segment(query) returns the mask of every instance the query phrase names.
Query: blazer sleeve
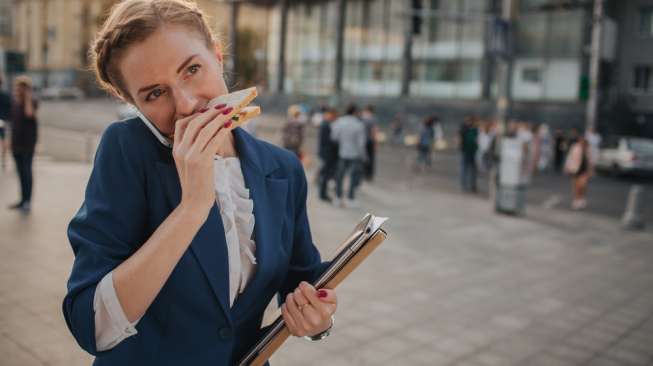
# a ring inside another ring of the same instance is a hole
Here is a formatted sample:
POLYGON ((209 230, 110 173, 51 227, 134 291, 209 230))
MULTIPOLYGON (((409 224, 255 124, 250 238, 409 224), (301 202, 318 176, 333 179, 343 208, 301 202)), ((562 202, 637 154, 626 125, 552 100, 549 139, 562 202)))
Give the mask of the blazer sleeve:
POLYGON ((143 156, 137 152, 138 142, 129 143, 130 132, 125 124, 119 122, 110 126, 103 135, 96 154, 94 166, 86 189, 84 202, 70 223, 68 229, 68 236, 75 257, 70 277, 67 286, 67 293, 63 301, 63 313, 68 327, 76 340, 83 349, 93 355, 97 355, 95 332, 93 301, 97 285, 101 279, 135 252, 145 239, 146 212, 145 177, 144 169, 138 162, 143 156))
POLYGON ((307 214, 307 182, 303 167, 297 158, 294 168, 294 179, 296 183, 296 187, 294 190, 296 197, 295 205, 294 226, 292 249, 290 264, 286 279, 280 291, 282 301, 284 301, 287 294, 295 290, 301 281, 305 281, 312 283, 325 271, 330 262, 322 262, 320 254, 313 242, 307 214))

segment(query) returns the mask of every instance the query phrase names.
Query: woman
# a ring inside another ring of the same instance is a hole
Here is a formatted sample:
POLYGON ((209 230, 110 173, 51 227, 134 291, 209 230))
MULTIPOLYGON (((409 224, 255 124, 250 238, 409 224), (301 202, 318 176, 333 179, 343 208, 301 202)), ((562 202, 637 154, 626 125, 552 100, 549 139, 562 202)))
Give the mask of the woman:
POLYGON ((438 118, 429 116, 424 119, 419 135, 419 138, 417 146, 418 153, 416 165, 416 169, 422 172, 426 171, 426 169, 431 167, 431 157, 435 140, 435 133, 434 124, 438 118))
POLYGON ((579 136, 577 141, 571 147, 565 165, 565 173, 572 175, 572 191, 573 195, 572 208, 576 210, 584 209, 587 205, 586 196, 588 182, 593 173, 593 165, 588 140, 583 136, 579 136))
POLYGON ((32 164, 37 138, 37 124, 36 111, 38 106, 37 101, 33 98, 32 83, 30 78, 26 76, 17 76, 14 81, 14 96, 10 114, 11 138, 11 147, 20 184, 21 192, 21 198, 19 202, 10 206, 9 209, 17 209, 25 212, 29 212, 31 207, 32 185, 33 178, 32 171, 32 164))
POLYGON ((235 111, 225 104, 207 110, 207 101, 228 92, 223 77, 223 55, 202 14, 195 5, 178 0, 128 0, 115 5, 99 33, 90 53, 99 83, 120 98, 136 106, 144 117, 114 123, 106 129, 99 146, 83 205, 69 225, 68 233, 75 257, 63 308, 67 325, 82 348, 96 356, 94 365, 234 365, 265 332, 261 328, 264 310, 278 292, 283 298, 282 315, 292 335, 320 338, 328 334, 337 303, 333 290, 315 290, 310 284, 326 268, 312 242, 306 209, 307 185, 302 166, 294 155, 231 127, 229 120, 235 111))
POLYGON ((291 105, 288 109, 287 115, 288 119, 282 131, 283 147, 293 152, 298 158, 302 159, 302 146, 304 138, 304 123, 302 120, 302 113, 300 107, 297 105, 291 105))

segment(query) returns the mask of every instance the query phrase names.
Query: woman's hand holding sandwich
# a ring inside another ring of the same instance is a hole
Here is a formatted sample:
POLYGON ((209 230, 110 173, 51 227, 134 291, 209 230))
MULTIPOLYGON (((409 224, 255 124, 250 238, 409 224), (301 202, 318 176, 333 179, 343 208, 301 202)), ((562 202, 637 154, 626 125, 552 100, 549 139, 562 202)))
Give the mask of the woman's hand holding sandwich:
POLYGON ((215 201, 214 174, 213 160, 216 153, 222 156, 235 156, 235 150, 233 138, 228 127, 231 125, 231 118, 235 112, 233 108, 223 104, 210 109, 204 108, 190 116, 176 121, 175 128, 173 150, 173 155, 180 180, 182 195, 180 207, 187 214, 203 223, 215 201))

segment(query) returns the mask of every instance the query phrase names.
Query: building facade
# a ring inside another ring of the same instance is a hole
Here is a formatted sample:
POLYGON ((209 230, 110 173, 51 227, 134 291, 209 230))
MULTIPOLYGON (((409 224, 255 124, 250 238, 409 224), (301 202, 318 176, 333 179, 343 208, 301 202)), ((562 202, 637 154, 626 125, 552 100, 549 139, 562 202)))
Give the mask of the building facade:
MULTIPOLYGON (((22 53, 25 57, 27 72, 33 79, 37 88, 54 87, 77 87, 92 95, 101 95, 95 84, 94 78, 89 69, 87 52, 95 34, 108 14, 109 10, 118 0, 0 0, 0 7, 7 5, 9 11, 0 15, 0 43, 3 39, 3 30, 10 29, 11 34, 5 44, 0 46, 22 53), (9 26, 5 25, 13 19, 9 26)), ((230 35, 229 30, 233 23, 230 18, 233 13, 230 4, 224 1, 208 0, 197 0, 197 4, 206 14, 212 27, 226 47, 227 54, 230 55, 230 35)), ((238 14, 240 19, 257 19, 265 23, 268 19, 264 8, 252 6, 240 6, 238 14)), ((255 29, 249 33, 246 28, 245 33, 258 35, 257 39, 264 39, 262 29, 255 29)), ((256 47, 263 49, 264 47, 251 42, 256 47)))
MULTIPOLYGON (((502 11, 501 0, 327 0, 323 1, 281 1, 270 8, 268 63, 269 85, 279 85, 282 93, 318 98, 340 93, 346 98, 369 99, 383 104, 399 99, 417 111, 425 105, 446 115, 451 110, 457 119, 461 113, 493 114, 499 81, 496 57, 492 56, 488 46, 493 22, 502 11), (337 81, 338 26, 343 26, 342 82, 337 81), (278 57, 285 5, 287 3, 284 57, 278 57), (280 59, 284 60, 284 72, 279 72, 280 59), (402 89, 402 81, 410 85, 402 89)), ((589 93, 589 72, 593 1, 545 0, 513 0, 515 17, 512 47, 513 63, 510 87, 514 103, 513 116, 554 125, 582 127, 585 122, 585 106, 589 93)), ((635 115, 645 115, 651 111, 651 91, 653 87, 652 50, 653 0, 605 0, 605 15, 602 24, 600 103, 602 116, 623 99, 635 115)))

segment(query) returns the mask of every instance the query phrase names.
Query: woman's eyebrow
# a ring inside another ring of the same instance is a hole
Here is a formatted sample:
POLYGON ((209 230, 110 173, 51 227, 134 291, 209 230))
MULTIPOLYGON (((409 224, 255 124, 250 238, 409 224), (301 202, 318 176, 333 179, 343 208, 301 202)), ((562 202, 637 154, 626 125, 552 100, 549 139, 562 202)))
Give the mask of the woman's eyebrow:
MULTIPOLYGON (((189 63, 191 62, 193 58, 197 56, 199 54, 194 54, 189 57, 180 65, 176 71, 177 74, 189 63)), ((138 94, 149 90, 154 88, 158 86, 160 84, 154 84, 139 89, 137 93, 138 94)))
POLYGON ((190 63, 193 58, 197 56, 197 54, 194 54, 187 58, 178 68, 176 72, 177 73, 181 72, 182 69, 189 63, 190 63))

